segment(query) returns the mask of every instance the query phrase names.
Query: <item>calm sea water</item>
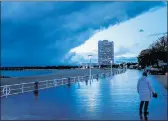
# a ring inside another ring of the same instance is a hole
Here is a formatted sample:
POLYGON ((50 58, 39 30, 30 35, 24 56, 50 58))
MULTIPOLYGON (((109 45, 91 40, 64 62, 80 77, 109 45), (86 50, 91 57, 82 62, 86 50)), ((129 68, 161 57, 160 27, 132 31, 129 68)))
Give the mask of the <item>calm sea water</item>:
MULTIPOLYGON (((9 96, 8 98, 1 98, 1 120, 7 119, 20 120, 18 119, 25 120, 30 120, 34 119, 41 120, 72 119, 70 120, 79 119, 83 119, 116 120, 140 120, 138 111, 140 102, 136 87, 137 87, 137 79, 143 74, 139 71, 135 70, 128 70, 123 74, 116 75, 110 78, 99 78, 99 80, 92 80, 94 81, 87 84, 84 82, 73 84, 68 89, 67 85, 54 88, 45 89, 39 91, 38 97, 35 97, 33 92, 30 92, 22 94, 9 96)), ((151 81, 154 88, 158 94, 158 99, 152 99, 149 105, 149 111, 148 120, 167 120, 167 91, 157 80, 154 76, 149 75, 148 77, 151 81)))
POLYGON ((47 70, 31 70, 17 71, 7 71, 5 70, 1 71, 1 76, 17 77, 19 77, 32 76, 41 75, 55 73, 56 70, 49 70, 45 69, 47 70))

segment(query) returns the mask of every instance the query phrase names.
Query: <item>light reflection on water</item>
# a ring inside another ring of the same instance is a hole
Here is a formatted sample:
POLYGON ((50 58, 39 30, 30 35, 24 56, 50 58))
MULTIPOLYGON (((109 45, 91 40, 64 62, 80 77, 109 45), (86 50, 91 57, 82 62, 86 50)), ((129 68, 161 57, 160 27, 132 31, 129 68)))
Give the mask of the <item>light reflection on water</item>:
MULTIPOLYGON (((5 98, 1 99, 1 113, 2 119, 111 119, 115 120, 120 119, 134 120, 139 119, 139 114, 138 110, 139 106, 139 99, 138 95, 136 91, 136 86, 138 78, 141 76, 141 72, 134 70, 127 70, 127 73, 117 75, 111 78, 101 78, 97 81, 98 80, 93 80, 93 82, 88 81, 88 85, 84 82, 77 83, 73 85, 71 85, 69 89, 67 86, 63 86, 39 91, 39 95, 36 99, 32 92, 20 95, 10 96, 6 99, 5 98)), ((150 113, 148 118, 152 120, 156 119, 157 120, 161 119, 162 120, 167 119, 167 91, 163 87, 153 76, 149 76, 155 89, 159 96, 158 99, 152 99, 152 100, 149 106, 149 113, 150 113)))

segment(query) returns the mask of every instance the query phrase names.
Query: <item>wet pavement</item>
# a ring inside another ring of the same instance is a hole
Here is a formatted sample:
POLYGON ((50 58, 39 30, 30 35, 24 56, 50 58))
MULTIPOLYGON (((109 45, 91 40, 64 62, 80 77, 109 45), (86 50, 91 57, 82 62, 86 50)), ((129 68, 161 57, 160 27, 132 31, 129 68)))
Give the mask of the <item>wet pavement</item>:
MULTIPOLYGON (((88 82, 88 85, 84 82, 77 83, 72 85, 68 88, 68 86, 63 86, 42 90, 39 91, 38 96, 36 96, 31 92, 18 95, 9 96, 8 98, 1 98, 1 119, 23 119, 21 120, 30 119, 40 119, 42 120, 51 119, 49 120, 56 119, 102 119, 107 120, 105 119, 118 120, 140 120, 138 109, 139 109, 139 95, 138 97, 136 86, 138 78, 141 76, 141 72, 137 70, 127 70, 125 73, 117 75, 113 77, 109 78, 103 78, 103 77, 98 80, 93 80, 93 82, 88 82)), ((150 79, 154 88, 158 94, 158 99, 152 99, 149 105, 149 110, 148 120, 167 120, 167 108, 168 110, 167 101, 167 91, 157 80, 154 76, 147 77, 150 79)))

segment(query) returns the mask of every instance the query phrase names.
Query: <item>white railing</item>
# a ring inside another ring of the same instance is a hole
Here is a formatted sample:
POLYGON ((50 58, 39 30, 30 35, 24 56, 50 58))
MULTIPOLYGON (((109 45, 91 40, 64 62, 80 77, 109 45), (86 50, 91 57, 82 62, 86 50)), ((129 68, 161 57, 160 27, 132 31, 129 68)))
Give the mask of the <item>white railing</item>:
MULTIPOLYGON (((90 78, 90 76, 88 75, 84 76, 81 76, 73 77, 58 79, 47 80, 35 82, 24 83, 18 84, 9 85, 5 85, 1 86, 1 97, 6 97, 7 99, 7 96, 17 94, 28 92, 32 91, 37 90, 45 89, 59 86, 64 85, 70 84, 78 82, 88 81, 90 78), (35 83, 39 83, 36 86, 37 86, 39 87, 35 87, 35 84, 35 83)), ((91 77, 91 79, 97 79, 102 76, 112 76, 118 74, 123 73, 127 70, 126 69, 122 69, 117 71, 116 71, 111 74, 111 72, 105 73, 93 74, 91 77)))

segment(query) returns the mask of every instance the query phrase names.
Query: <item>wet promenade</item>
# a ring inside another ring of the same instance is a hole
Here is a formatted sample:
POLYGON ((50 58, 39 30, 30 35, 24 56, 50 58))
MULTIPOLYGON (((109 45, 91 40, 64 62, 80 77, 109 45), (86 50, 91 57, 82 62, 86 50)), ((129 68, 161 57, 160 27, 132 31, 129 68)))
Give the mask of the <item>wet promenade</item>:
MULTIPOLYGON (((137 80, 141 76, 141 72, 136 70, 127 70, 126 73, 120 74, 110 78, 103 78, 103 77, 98 80, 92 80, 94 81, 87 84, 84 82, 82 82, 71 85, 69 89, 67 86, 62 86, 39 91, 39 93, 37 97, 34 96, 33 92, 26 93, 18 95, 9 96, 8 98, 1 98, 1 119, 41 119, 43 120, 48 119, 52 120, 53 119, 102 119, 120 120, 122 119, 129 120, 140 120, 138 111, 139 105, 139 99, 136 88, 137 80)), ((149 105, 149 111, 148 120, 167 120, 167 108, 168 110, 167 101, 167 91, 157 80, 154 76, 149 76, 149 80, 150 79, 154 88, 158 94, 158 99, 152 99, 149 105)))

